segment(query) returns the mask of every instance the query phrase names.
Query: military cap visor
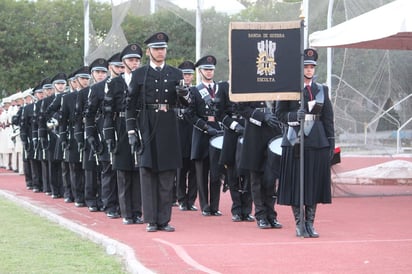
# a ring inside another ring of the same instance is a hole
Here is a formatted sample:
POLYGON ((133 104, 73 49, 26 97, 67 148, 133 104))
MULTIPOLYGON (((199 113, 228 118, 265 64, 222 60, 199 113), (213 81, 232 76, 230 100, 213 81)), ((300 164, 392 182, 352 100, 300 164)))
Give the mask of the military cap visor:
POLYGON ((140 55, 136 53, 131 53, 129 54, 124 54, 126 55, 122 56, 122 60, 132 58, 136 58, 141 59, 141 55, 140 55))
POLYGON ((75 78, 81 78, 90 79, 91 78, 90 74, 83 73, 79 73, 75 75, 75 78))
POLYGON ((316 60, 317 62, 318 56, 317 51, 311 48, 309 48, 304 50, 304 65, 312 65, 316 66, 317 64, 316 60))
POLYGON ((214 70, 217 62, 215 57, 211 55, 207 55, 198 60, 195 65, 197 68, 202 69, 214 70))
POLYGON ((114 62, 109 62, 109 64, 115 66, 119 67, 123 67, 125 65, 121 62, 117 62, 113 61, 114 62))
POLYGON ((52 84, 44 84, 42 87, 42 89, 52 89, 53 88, 52 84))
POLYGON ((184 74, 194 74, 195 72, 195 66, 192 62, 187 60, 180 64, 178 67, 182 72, 184 74))
POLYGON ((167 48, 168 36, 166 33, 162 32, 159 32, 154 34, 144 41, 148 48, 167 48))
POLYGON ((105 67, 101 67, 98 66, 94 67, 90 70, 93 72, 94 71, 102 71, 106 72, 109 70, 105 67))
POLYGON ((55 79, 57 80, 53 81, 53 84, 67 84, 66 80, 62 79, 55 79))
POLYGON ((193 74, 196 72, 192 69, 181 69, 182 73, 185 74, 193 74))

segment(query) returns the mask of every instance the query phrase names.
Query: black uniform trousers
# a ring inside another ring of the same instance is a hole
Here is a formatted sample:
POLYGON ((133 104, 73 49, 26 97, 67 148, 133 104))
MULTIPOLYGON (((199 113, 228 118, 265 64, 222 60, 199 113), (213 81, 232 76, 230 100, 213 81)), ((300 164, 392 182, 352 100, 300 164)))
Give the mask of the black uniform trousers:
POLYGON ((159 226, 167 225, 171 219, 173 183, 176 175, 176 170, 154 171, 152 169, 141 167, 140 172, 141 190, 143 210, 144 222, 156 224, 159 226))
POLYGON ((264 173, 260 171, 254 171, 250 171, 251 186, 252 196, 255 208, 255 215, 256 219, 263 219, 272 220, 276 219, 277 215, 276 211, 274 209, 275 204, 276 200, 275 191, 275 181, 264 180, 264 173))
POLYGON ((189 207, 193 206, 197 197, 197 188, 195 172, 195 166, 194 161, 188 157, 186 158, 182 158, 182 168, 177 169, 176 183, 177 181, 177 199, 179 203, 189 208, 189 207))
POLYGON ((48 162, 48 169, 50 185, 50 189, 53 196, 54 195, 60 197, 62 196, 63 192, 62 173, 60 161, 56 161, 50 160, 48 162))
POLYGON ((140 179, 139 175, 139 171, 117 170, 117 177, 118 193, 120 210, 122 218, 133 218, 142 216, 142 203, 140 179))
POLYGON ((251 191, 250 178, 249 174, 247 175, 238 175, 237 171, 235 166, 229 165, 227 168, 227 180, 232 201, 232 205, 231 210, 232 215, 236 215, 236 214, 241 216, 246 217, 252 212, 252 198, 251 191))
POLYGON ((39 160, 35 159, 30 159, 31 174, 32 180, 32 185, 33 189, 42 190, 42 186, 41 169, 41 164, 39 160))
POLYGON ((26 186, 28 189, 32 189, 33 187, 32 175, 31 170, 31 164, 30 160, 26 159, 24 159, 23 162, 23 170, 25 178, 26 186))
POLYGON ((84 172, 82 168, 82 163, 69 162, 71 187, 72 193, 74 197, 75 202, 80 203, 84 203, 84 194, 85 190, 84 183, 84 172))
POLYGON ((84 170, 85 178, 85 189, 84 187, 85 202, 88 207, 102 207, 102 203, 100 199, 101 195, 101 190, 100 179, 100 175, 97 170, 84 170))
POLYGON ((220 194, 221 180, 220 182, 218 159, 218 154, 215 159, 213 152, 211 158, 207 157, 205 159, 195 160, 196 178, 198 188, 199 196, 199 203, 202 211, 213 213, 219 211, 220 194))
POLYGON ((108 212, 113 212, 118 211, 119 203, 118 194, 117 177, 116 179, 117 173, 112 168, 110 161, 100 161, 101 171, 101 199, 103 206, 104 210, 108 212))
POLYGON ((62 162, 61 160, 61 172, 62 176, 63 192, 63 197, 72 200, 74 199, 73 196, 71 188, 71 184, 70 171, 69 163, 63 160, 62 162))
POLYGON ((43 192, 47 193, 51 193, 51 188, 49 172, 49 161, 47 160, 41 160, 41 174, 43 186, 42 187, 43 192))

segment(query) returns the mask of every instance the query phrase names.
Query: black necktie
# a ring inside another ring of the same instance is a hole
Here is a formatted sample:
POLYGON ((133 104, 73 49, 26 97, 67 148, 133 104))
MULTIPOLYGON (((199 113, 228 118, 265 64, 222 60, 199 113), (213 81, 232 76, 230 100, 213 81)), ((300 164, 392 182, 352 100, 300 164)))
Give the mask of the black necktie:
POLYGON ((160 72, 161 71, 161 67, 157 66, 159 67, 156 67, 156 70, 160 72))
POLYGON ((208 90, 211 97, 214 98, 214 91, 210 83, 208 86, 208 90))

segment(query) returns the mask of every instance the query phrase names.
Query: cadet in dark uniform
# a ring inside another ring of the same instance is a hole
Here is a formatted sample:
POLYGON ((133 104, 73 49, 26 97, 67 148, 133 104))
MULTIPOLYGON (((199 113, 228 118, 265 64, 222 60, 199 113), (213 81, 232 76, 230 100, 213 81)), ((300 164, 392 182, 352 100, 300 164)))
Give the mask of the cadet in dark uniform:
MULTIPOLYGON (((46 111, 46 116, 52 118, 49 118, 51 123, 57 120, 57 124, 52 125, 54 132, 59 135, 56 143, 54 155, 56 160, 60 162, 61 176, 61 180, 62 186, 60 186, 60 193, 57 195, 73 200, 73 196, 71 192, 70 179, 70 171, 69 164, 64 159, 64 153, 62 143, 62 139, 59 134, 60 130, 59 128, 61 125, 61 113, 62 101, 63 95, 67 94, 66 88, 67 86, 67 77, 65 73, 60 72, 55 75, 52 79, 52 83, 56 91, 56 95, 54 100, 49 106, 46 111)), ((58 198, 53 193, 51 198, 58 198)), ((72 77, 72 75, 69 76, 72 77)))
MULTIPOLYGON (((193 125, 186 118, 187 108, 178 108, 177 111, 178 122, 180 141, 182 152, 182 168, 177 170, 176 183, 176 195, 180 210, 185 210, 196 211, 197 209, 194 204, 197 197, 197 189, 194 160, 190 160, 191 152, 193 125)), ((192 83, 195 71, 195 65, 190 61, 185 61, 177 67, 182 71, 184 79, 184 85, 188 87, 192 87, 192 83)))
POLYGON ((44 147, 47 147, 46 151, 48 160, 49 174, 52 198, 60 198, 63 194, 63 188, 61 164, 63 154, 61 149, 61 145, 58 141, 58 123, 61 100, 61 96, 65 90, 67 82, 65 73, 57 73, 51 80, 51 86, 53 90, 53 93, 43 100, 40 113, 40 119, 39 136, 44 147), (56 149, 58 150, 56 155, 56 149))
POLYGON ((332 105, 329 96, 327 86, 316 83, 313 79, 318 54, 315 49, 304 49, 304 73, 303 108, 298 101, 278 101, 276 108, 276 114, 282 122, 290 126, 285 133, 282 142, 281 173, 279 187, 279 204, 286 205, 291 205, 296 223, 296 237, 320 237, 313 226, 316 212, 317 203, 331 203, 331 183, 330 162, 332 158, 335 144, 334 135, 334 122, 332 105), (304 217, 305 225, 300 223, 300 167, 299 140, 300 124, 304 121, 304 206, 304 217))
POLYGON ((34 161, 34 148, 31 127, 33 113, 34 99, 32 95, 33 90, 23 92, 26 93, 24 106, 21 108, 20 125, 20 137, 23 147, 23 163, 24 171, 26 182, 26 188, 31 191, 35 185, 37 180, 37 187, 39 184, 39 174, 35 172, 34 173, 31 165, 34 161))
MULTIPOLYGON (((36 103, 36 109, 35 113, 36 119, 34 124, 37 128, 38 132, 39 154, 40 159, 42 168, 42 177, 43 185, 42 189, 45 194, 49 196, 52 194, 51 187, 51 179, 49 172, 49 166, 51 159, 51 157, 47 141, 48 137, 46 126, 46 121, 43 117, 43 114, 53 99, 53 89, 50 78, 45 78, 42 82, 42 90, 43 98, 36 103), (45 125, 43 129, 42 123, 45 125)), ((55 144, 55 140, 53 137, 52 143, 55 144)))
POLYGON ((238 111, 238 104, 230 101, 229 94, 229 85, 226 81, 218 85, 222 87, 216 97, 217 101, 219 120, 224 125, 224 138, 219 160, 219 164, 224 165, 226 169, 227 181, 232 201, 231 214, 232 212, 232 221, 236 222, 245 221, 253 222, 256 219, 251 215, 252 207, 252 200, 250 184, 250 177, 248 171, 240 171, 236 162, 236 153, 238 150, 239 138, 243 135, 244 131, 245 121, 238 111))
POLYGON ((116 172, 112 169, 112 165, 110 161, 110 153, 106 145, 103 134, 103 121, 104 123, 103 108, 104 97, 108 89, 108 84, 113 76, 113 65, 110 63, 115 61, 112 56, 107 62, 103 59, 98 59, 93 63, 99 63, 95 66, 92 63, 91 67, 95 67, 91 70, 98 72, 101 71, 107 71, 109 67, 110 75, 104 80, 92 85, 88 99, 88 104, 85 117, 85 130, 87 140, 93 151, 98 154, 101 173, 101 200, 103 208, 107 215, 113 217, 118 214, 119 208, 117 185, 116 172))
POLYGON ((213 80, 216 61, 214 56, 208 55, 199 59, 195 65, 201 75, 202 81, 198 86, 191 88, 191 101, 188 110, 188 118, 194 126, 193 130, 192 141, 191 159, 195 161, 196 174, 196 178, 199 194, 199 201, 203 216, 220 216, 223 214, 219 211, 220 191, 221 181, 218 160, 219 155, 209 154, 209 143, 211 138, 223 132, 217 120, 216 115, 214 98, 220 91, 222 87, 227 89, 227 85, 221 85, 213 80), (214 160, 212 156, 216 156, 214 160))
POLYGON ((239 103, 239 112, 245 119, 246 123, 240 161, 239 165, 241 169, 249 170, 250 174, 252 197, 255 208, 255 216, 258 228, 264 229, 273 228, 281 228, 282 226, 277 220, 277 214, 274 208, 276 200, 276 178, 269 176, 268 180, 265 175, 265 167, 268 162, 268 145, 270 140, 275 137, 281 135, 281 129, 277 120, 273 112, 273 105, 265 102, 253 102, 249 103, 239 103))
POLYGON ((39 115, 42 101, 40 101, 44 98, 43 89, 43 80, 40 85, 35 88, 34 92, 36 100, 33 104, 32 118, 31 125, 32 134, 32 138, 34 153, 32 167, 32 173, 38 173, 39 179, 38 181, 37 178, 33 184, 33 192, 38 193, 44 191, 43 187, 46 183, 43 181, 48 178, 48 173, 47 164, 45 167, 45 159, 43 159, 43 150, 40 143, 38 134, 39 122, 39 115))
MULTIPOLYGON (((90 87, 89 85, 80 89, 77 95, 75 111, 74 136, 77 142, 77 146, 80 152, 82 167, 84 171, 84 202, 75 202, 75 205, 80 207, 87 205, 89 211, 96 212, 101 204, 97 202, 100 198, 100 193, 98 190, 98 180, 101 181, 98 177, 99 169, 98 164, 98 160, 89 143, 85 141, 84 120, 87 103, 90 91, 90 87)), ((92 67, 89 67, 89 74, 92 74, 92 67)), ((96 79, 91 79, 92 81, 96 81, 96 79)), ((101 78, 105 79, 105 75, 101 78)))
POLYGON ((125 47, 120 54, 119 57, 122 62, 125 69, 124 73, 119 76, 112 79, 108 84, 108 90, 105 96, 104 101, 105 118, 104 125, 104 134, 106 142, 112 155, 112 159, 113 169, 116 170, 118 187, 119 203, 123 224, 143 224, 142 213, 142 200, 139 174, 131 148, 128 142, 128 135, 126 129, 125 111, 126 103, 126 97, 132 76, 132 72, 140 66, 140 62, 142 55, 142 49, 138 44, 134 43, 125 47))
MULTIPOLYGON (((74 136, 75 114, 75 108, 78 94, 78 90, 73 90, 71 92, 63 96, 62 105, 62 114, 60 132, 60 138, 62 138, 62 145, 64 149, 65 159, 69 163, 72 193, 76 207, 82 207, 85 205, 84 196, 84 173, 81 160, 83 151, 78 149, 78 145, 74 136)), ((77 89, 87 87, 90 78, 89 69, 86 65, 78 69, 74 74, 74 78, 78 85, 77 89)), ((65 198, 65 202, 73 202, 68 198, 65 198)))
MULTIPOLYGON (((83 166, 85 170, 85 191, 84 196, 86 204, 90 212, 95 212, 103 210, 101 176, 103 172, 109 177, 114 175, 110 167, 107 163, 109 162, 109 154, 105 150, 104 142, 101 130, 103 126, 103 118, 101 114, 97 112, 98 102, 96 92, 100 93, 104 93, 104 80, 107 78, 108 64, 106 60, 102 58, 98 58, 89 65, 90 75, 94 83, 89 87, 85 103, 84 100, 85 89, 81 90, 77 99, 77 114, 82 113, 82 121, 87 142, 84 145, 84 153, 83 166), (105 162, 103 167, 107 170, 102 170, 101 160, 105 162), (100 125, 95 125, 100 123, 100 125)), ((116 197, 116 193, 112 196, 116 197)), ((108 197, 104 197, 107 201, 108 197)))
MULTIPOLYGON (((177 119, 174 109, 179 101, 179 96, 176 89, 183 77, 180 70, 165 63, 166 58, 168 37, 164 32, 154 34, 145 41, 147 47, 146 54, 150 59, 150 63, 134 71, 130 87, 130 91, 126 114, 126 125, 129 137, 129 142, 132 147, 137 147, 138 136, 141 136, 138 152, 141 183, 144 220, 148 224, 146 230, 152 232, 159 230, 171 232, 176 229, 169 224, 171 217, 173 184, 177 168, 180 168, 182 159, 178 132, 177 119)), ((184 89, 180 95, 188 97, 188 90, 184 89)))

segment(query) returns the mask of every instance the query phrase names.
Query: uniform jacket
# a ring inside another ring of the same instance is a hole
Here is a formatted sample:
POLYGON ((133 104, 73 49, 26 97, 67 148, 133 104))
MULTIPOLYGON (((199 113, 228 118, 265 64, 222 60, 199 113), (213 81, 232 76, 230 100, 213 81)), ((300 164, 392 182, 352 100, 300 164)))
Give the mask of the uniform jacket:
POLYGON ((129 144, 126 128, 125 112, 126 108, 126 96, 128 89, 127 85, 122 75, 121 75, 110 80, 107 92, 104 97, 104 117, 103 134, 105 140, 112 140, 115 149, 112 152, 112 167, 116 170, 121 170, 132 171, 136 169, 135 167, 134 156, 131 152, 131 148, 129 144))
POLYGON ((75 108, 75 117, 74 136, 79 146, 80 143, 83 148, 82 157, 83 155, 82 164, 83 169, 88 170, 96 170, 97 166, 97 159, 89 144, 85 138, 85 123, 84 125, 85 120, 84 118, 86 114, 86 109, 88 102, 88 98, 91 88, 90 86, 79 90, 77 98, 75 108))
MULTIPOLYGON (((191 100, 188 108, 187 119, 192 122, 193 126, 192 144, 191 159, 197 160, 206 158, 209 154, 209 143, 212 136, 208 135, 207 130, 208 127, 212 127, 220 131, 222 130, 218 122, 217 116, 217 106, 214 100, 211 101, 209 97, 204 93, 206 87, 202 84, 201 84, 191 89, 191 100), (211 116, 215 121, 210 121, 211 116)), ((221 83, 215 83, 214 87, 215 97, 217 100, 220 92, 226 92, 222 90, 228 90, 228 84, 226 81, 221 83)))
POLYGON ((239 162, 240 168, 255 171, 263 171, 268 150, 268 144, 273 138, 280 137, 282 133, 280 127, 274 128, 268 126, 264 120, 265 111, 273 111, 273 109, 267 107, 266 102, 261 101, 259 102, 247 102, 239 104, 239 111, 246 121, 242 151, 240 163, 239 162))
MULTIPOLYGON (((55 118, 58 122, 58 126, 53 130, 57 135, 60 131, 61 123, 61 111, 63 96, 67 93, 65 92, 61 93, 57 93, 54 99, 48 107, 45 114, 46 114, 46 119, 55 118)), ((62 147, 60 135, 56 136, 58 137, 56 143, 54 153, 54 158, 57 160, 63 160, 63 149, 62 147)))
POLYGON ((34 157, 34 148, 32 130, 33 110, 34 104, 32 103, 30 104, 26 104, 26 105, 22 107, 22 112, 20 122, 20 138, 22 142, 24 148, 24 152, 25 154, 23 158, 28 159, 33 159, 34 157))
POLYGON ((63 95, 61 115, 60 132, 60 138, 67 139, 67 146, 65 152, 65 161, 72 163, 80 163, 80 152, 79 154, 77 143, 74 137, 75 108, 76 101, 77 99, 78 91, 74 91, 63 95))
POLYGON ((216 96, 217 100, 218 114, 218 120, 223 124, 224 130, 224 136, 221 154, 220 155, 219 164, 226 165, 235 165, 238 140, 241 135, 234 130, 234 124, 238 123, 244 127, 245 123, 243 117, 239 115, 238 108, 238 104, 234 102, 230 101, 229 94, 229 88, 226 88, 226 84, 220 83, 219 82, 219 86, 223 87, 225 84, 225 88, 220 89, 216 96))
MULTIPOLYGON (((322 109, 317 115, 319 115, 319 119, 314 121, 314 124, 309 135, 304 137, 304 146, 309 148, 320 148, 329 147, 334 148, 334 129, 332 105, 328 93, 328 87, 323 85, 324 101, 322 109)), ((278 101, 276 108, 276 113, 280 121, 286 124, 297 124, 297 112, 300 107, 300 101, 278 101)), ((303 92, 304 96, 304 105, 306 113, 310 113, 308 109, 309 94, 305 88, 303 92)), ((313 82, 311 86, 312 93, 315 98, 320 91, 318 85, 313 82)), ((287 132, 286 130, 282 142, 282 146, 290 146, 292 145, 287 137, 287 132)), ((293 128, 297 133, 299 130, 299 126, 293 126, 293 128)))
POLYGON ((93 135, 96 142, 96 152, 98 155, 100 161, 109 161, 110 158, 106 144, 103 134, 103 103, 105 94, 105 90, 107 90, 107 85, 106 81, 110 78, 107 79, 95 84, 90 88, 90 92, 88 98, 88 102, 86 107, 85 116, 85 127, 86 139, 93 135))
POLYGON ((182 72, 178 69, 165 64, 161 71, 157 71, 148 65, 142 67, 134 71, 130 85, 129 101, 126 112, 127 132, 139 128, 141 132, 143 140, 143 151, 139 159, 139 166, 144 167, 151 168, 155 171, 173 170, 182 166, 182 160, 177 121, 175 109, 180 102, 176 92, 176 87, 183 78, 182 72), (166 110, 152 108, 157 104, 164 104, 168 106, 166 110))

